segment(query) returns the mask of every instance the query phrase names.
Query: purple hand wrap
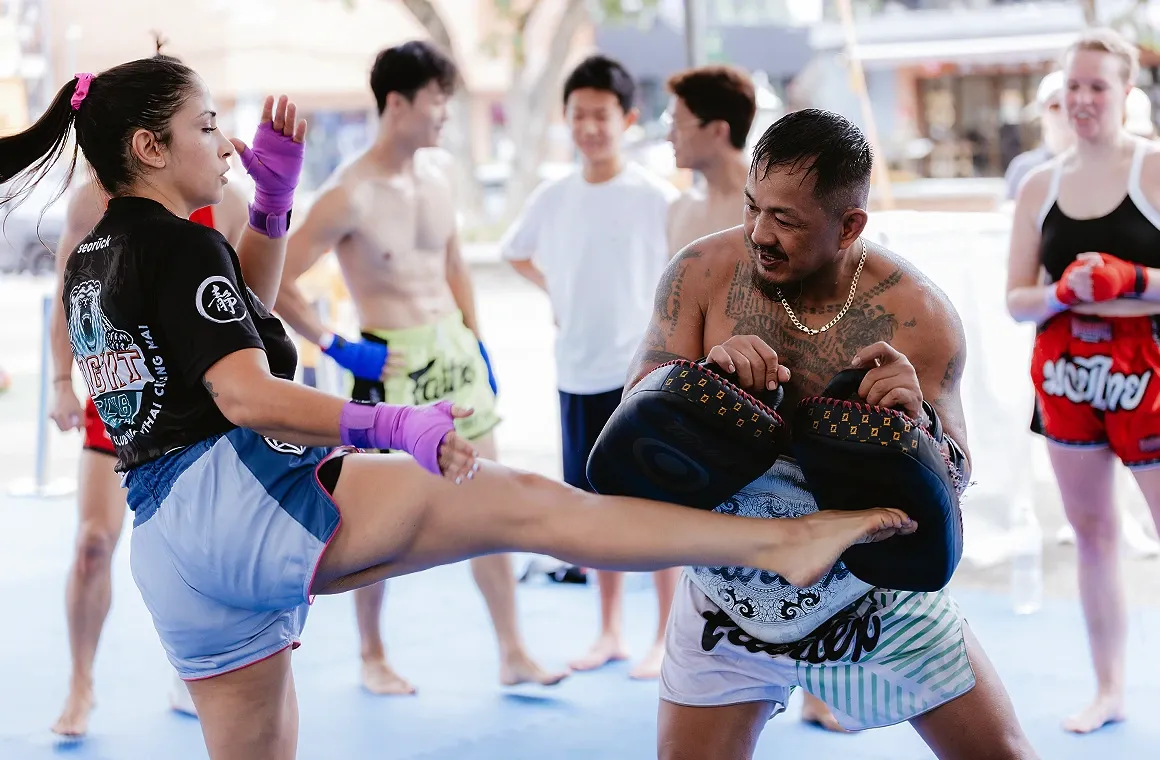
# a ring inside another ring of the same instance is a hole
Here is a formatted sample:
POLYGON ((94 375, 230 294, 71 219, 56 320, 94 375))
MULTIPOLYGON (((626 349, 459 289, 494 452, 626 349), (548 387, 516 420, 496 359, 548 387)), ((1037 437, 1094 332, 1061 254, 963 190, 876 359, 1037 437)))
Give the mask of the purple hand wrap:
POLYGON ((446 435, 455 429, 451 402, 442 401, 437 403, 416 407, 382 404, 369 405, 350 401, 344 406, 340 421, 340 436, 343 444, 360 448, 401 450, 411 454, 423 468, 437 475, 442 474, 438 462, 438 450, 446 435))
POLYGON ((255 183, 255 195, 253 207, 258 212, 274 215, 284 214, 292 209, 295 190, 299 180, 304 160, 305 145, 275 130, 269 121, 260 125, 255 136, 252 148, 248 147, 240 153, 239 157, 245 169, 255 183))

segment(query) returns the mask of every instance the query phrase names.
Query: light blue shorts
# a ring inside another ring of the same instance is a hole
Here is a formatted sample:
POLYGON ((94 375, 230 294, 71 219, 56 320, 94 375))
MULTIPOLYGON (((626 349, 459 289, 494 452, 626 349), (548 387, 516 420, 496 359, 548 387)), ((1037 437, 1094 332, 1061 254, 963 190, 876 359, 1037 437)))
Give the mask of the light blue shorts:
POLYGON ((311 600, 309 592, 317 566, 340 523, 338 508, 318 480, 317 471, 326 460, 347 450, 304 447, 279 442, 240 427, 143 465, 127 473, 128 502, 135 515, 131 544, 131 570, 171 664, 185 681, 213 677, 251 665, 299 643, 311 600))

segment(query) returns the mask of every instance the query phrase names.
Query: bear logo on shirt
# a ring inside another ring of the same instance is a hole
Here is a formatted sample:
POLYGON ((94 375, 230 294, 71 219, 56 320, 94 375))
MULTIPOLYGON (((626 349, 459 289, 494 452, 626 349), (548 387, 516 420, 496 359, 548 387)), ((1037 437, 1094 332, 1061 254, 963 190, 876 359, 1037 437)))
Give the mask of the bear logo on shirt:
POLYGON ((232 282, 223 276, 215 275, 206 278, 199 287, 196 294, 196 307, 199 314, 208 320, 217 323, 230 323, 244 320, 247 315, 245 304, 232 282))
POLYGON ((73 287, 69 294, 68 331, 73 352, 101 418, 110 428, 117 429, 130 424, 140 411, 143 392, 146 386, 155 382, 142 350, 135 342, 131 334, 114 326, 104 312, 101 303, 101 282, 89 279, 73 287))

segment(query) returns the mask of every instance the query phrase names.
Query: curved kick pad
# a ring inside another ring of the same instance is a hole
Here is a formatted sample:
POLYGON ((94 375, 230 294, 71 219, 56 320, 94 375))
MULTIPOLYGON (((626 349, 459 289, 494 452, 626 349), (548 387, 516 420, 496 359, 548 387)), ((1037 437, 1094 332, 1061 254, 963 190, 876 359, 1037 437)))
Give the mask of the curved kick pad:
POLYGON ((898 410, 865 404, 858 400, 857 389, 867 370, 855 369, 839 373, 821 395, 801 400, 794 419, 792 451, 820 509, 857 510, 878 507, 898 508, 918 522, 918 530, 910 535, 893 537, 882 542, 851 546, 841 558, 853 575, 875 587, 912 591, 937 591, 948 584, 961 559, 963 544, 962 522, 959 501, 959 472, 942 449, 942 431, 932 407, 926 410, 935 424, 930 431, 898 410))
POLYGON ((769 469, 780 455, 789 453, 784 424, 774 407, 741 390, 728 376, 697 362, 678 360, 656 367, 627 394, 600 434, 587 463, 587 478, 597 493, 653 499, 706 510, 715 508, 769 469))

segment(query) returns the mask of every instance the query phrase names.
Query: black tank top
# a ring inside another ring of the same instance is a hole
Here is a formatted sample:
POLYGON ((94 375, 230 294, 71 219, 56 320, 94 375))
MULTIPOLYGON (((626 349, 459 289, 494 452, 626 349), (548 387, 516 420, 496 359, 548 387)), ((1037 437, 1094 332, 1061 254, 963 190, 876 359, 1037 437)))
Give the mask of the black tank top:
POLYGON ((1062 165, 1056 163, 1050 189, 1041 212, 1040 260, 1053 282, 1058 281, 1067 267, 1082 253, 1091 251, 1106 253, 1129 262, 1152 268, 1160 268, 1160 213, 1148 202, 1141 189, 1139 180, 1146 144, 1140 141, 1135 151, 1129 178, 1127 194, 1119 205, 1109 213, 1101 217, 1080 220, 1069 217, 1060 210, 1057 201, 1062 165))

